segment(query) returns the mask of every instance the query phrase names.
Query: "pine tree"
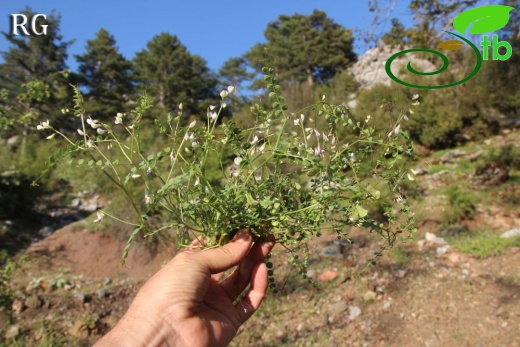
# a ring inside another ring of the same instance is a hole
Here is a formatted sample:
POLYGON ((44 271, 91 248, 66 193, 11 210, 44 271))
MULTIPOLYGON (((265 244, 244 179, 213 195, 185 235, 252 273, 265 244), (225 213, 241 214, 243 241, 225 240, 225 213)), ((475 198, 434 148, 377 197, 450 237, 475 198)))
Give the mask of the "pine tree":
POLYGON ((247 71, 247 62, 245 58, 241 57, 233 57, 228 59, 219 70, 219 74, 220 80, 222 85, 227 87, 228 85, 239 86, 244 82, 252 78, 252 74, 247 71))
POLYGON ((102 28, 96 35, 95 39, 87 41, 86 50, 84 54, 74 56, 79 63, 78 72, 79 70, 78 80, 80 85, 86 87, 85 101, 86 109, 98 118, 106 120, 125 110, 125 105, 132 93, 134 88, 132 80, 133 75, 131 62, 118 52, 115 39, 106 29, 102 28))
POLYGON ((404 26, 398 18, 392 18, 391 23, 391 28, 382 38, 385 44, 389 45, 392 47, 396 47, 403 48, 405 44, 406 44, 408 40, 407 35, 407 31, 404 26))
MULTIPOLYGON (((72 41, 64 42, 60 30, 60 17, 53 13, 45 20, 40 17, 36 25, 44 24, 48 25, 47 35, 13 36, 4 32, 2 33, 11 45, 7 51, 2 53, 4 63, 0 65, 0 90, 5 89, 8 94, 4 106, 9 109, 12 120, 11 124, 21 123, 27 125, 43 119, 52 118, 67 101, 67 83, 63 75, 67 69, 66 61, 67 57, 67 50, 72 41)), ((21 12, 30 18, 37 13, 28 8, 21 12)))
POLYGON ((163 32, 147 43, 147 49, 137 53, 134 59, 134 68, 137 74, 137 78, 141 90, 146 92, 157 100, 157 105, 169 112, 176 110, 179 103, 183 103, 183 108, 187 116, 197 113, 201 114, 205 112, 210 100, 216 98, 216 79, 210 72, 204 59, 199 56, 190 54, 177 37, 163 32))
POLYGON ((282 15, 275 21, 269 23, 265 31, 266 43, 255 45, 245 56, 250 64, 257 72, 261 71, 262 66, 266 64, 273 68, 280 79, 287 82, 291 81, 306 82, 311 87, 315 82, 323 83, 333 78, 336 73, 345 69, 357 59, 353 49, 353 42, 352 31, 341 26, 328 17, 325 12, 316 10, 308 16, 297 14, 290 16, 282 15))

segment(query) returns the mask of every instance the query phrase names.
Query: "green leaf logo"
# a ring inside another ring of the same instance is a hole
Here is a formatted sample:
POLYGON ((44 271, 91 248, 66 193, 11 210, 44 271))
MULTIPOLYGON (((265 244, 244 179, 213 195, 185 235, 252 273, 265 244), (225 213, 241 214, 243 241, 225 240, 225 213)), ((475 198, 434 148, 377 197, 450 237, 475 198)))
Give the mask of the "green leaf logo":
POLYGON ((508 24, 510 11, 514 9, 513 7, 501 5, 489 5, 479 7, 465 11, 456 16, 453 22, 453 25, 456 30, 462 34, 465 34, 469 26, 470 28, 470 34, 482 34, 498 30, 508 24))
POLYGON ((461 41, 457 40, 446 40, 448 41, 444 41, 438 44, 436 48, 438 48, 448 50, 457 50, 463 47, 464 45, 465 44, 461 41))

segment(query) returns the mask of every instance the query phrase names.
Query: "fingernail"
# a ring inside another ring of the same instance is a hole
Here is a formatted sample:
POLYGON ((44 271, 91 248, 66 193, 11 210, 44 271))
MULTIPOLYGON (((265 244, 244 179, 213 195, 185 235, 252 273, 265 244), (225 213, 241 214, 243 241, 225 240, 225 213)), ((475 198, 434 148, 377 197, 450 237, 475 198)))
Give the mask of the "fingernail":
POLYGON ((234 238, 233 237, 233 241, 244 242, 248 241, 251 239, 251 235, 249 231, 245 229, 238 231, 234 238))

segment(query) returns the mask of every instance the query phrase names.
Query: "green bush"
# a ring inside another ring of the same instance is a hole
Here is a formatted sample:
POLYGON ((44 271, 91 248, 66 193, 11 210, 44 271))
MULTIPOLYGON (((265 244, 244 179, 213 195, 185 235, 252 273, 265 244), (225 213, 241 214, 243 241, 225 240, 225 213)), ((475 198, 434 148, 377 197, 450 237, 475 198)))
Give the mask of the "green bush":
POLYGON ((520 169, 520 148, 515 147, 511 145, 506 145, 508 146, 500 147, 498 151, 494 149, 491 150, 487 157, 487 161, 502 163, 507 167, 511 169, 511 168, 516 169, 520 169))
MULTIPOLYGON (((478 76, 462 85, 444 89, 428 90, 422 89, 416 90, 394 83, 390 86, 378 85, 369 90, 361 90, 357 97, 356 114, 364 115, 368 114, 372 115, 377 130, 390 129, 396 111, 403 110, 407 115, 409 121, 402 124, 403 130, 408 131, 412 139, 428 148, 435 149, 449 148, 470 140, 476 140, 498 132, 498 123, 491 117, 487 107, 486 91, 482 86, 487 82, 478 76), (415 107, 409 107, 413 93, 418 93, 420 97, 415 107)), ((439 84, 448 83, 458 80, 455 73, 439 76, 438 80, 439 84)), ((422 84, 412 79, 408 82, 422 84)), ((459 67, 459 71, 464 71, 464 67, 459 67)))
POLYGON ((469 191, 457 185, 452 185, 446 188, 446 194, 448 198, 449 205, 442 214, 441 219, 442 224, 449 225, 465 219, 471 219, 475 217, 476 203, 476 197, 469 191))

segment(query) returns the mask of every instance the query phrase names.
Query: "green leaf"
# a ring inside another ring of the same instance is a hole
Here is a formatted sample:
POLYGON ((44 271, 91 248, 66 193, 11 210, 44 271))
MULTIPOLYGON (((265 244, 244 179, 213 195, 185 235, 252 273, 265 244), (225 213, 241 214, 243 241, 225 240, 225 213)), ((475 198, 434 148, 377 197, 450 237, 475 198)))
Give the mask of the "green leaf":
POLYGON ((453 21, 453 25, 456 30, 462 34, 466 34, 468 27, 470 27, 470 34, 482 34, 498 30, 506 26, 509 20, 509 12, 514 9, 513 7, 501 5, 489 5, 487 6, 482 6, 465 11, 459 14, 453 21))
POLYGON ((167 190, 168 188, 181 182, 189 173, 185 173, 185 174, 172 178, 167 182, 166 183, 162 188, 157 191, 157 193, 161 194, 167 190))
POLYGON ((360 218, 364 218, 368 213, 369 212, 360 205, 356 205, 356 209, 360 218))

